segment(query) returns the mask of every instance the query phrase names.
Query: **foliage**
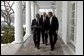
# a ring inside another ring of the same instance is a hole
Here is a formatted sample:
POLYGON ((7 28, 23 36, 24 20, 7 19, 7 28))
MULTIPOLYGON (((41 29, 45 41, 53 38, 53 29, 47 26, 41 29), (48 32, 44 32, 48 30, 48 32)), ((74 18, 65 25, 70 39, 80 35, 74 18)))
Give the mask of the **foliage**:
POLYGON ((14 41, 14 27, 12 25, 10 30, 9 32, 9 27, 6 25, 4 25, 2 29, 2 31, 3 31, 5 32, 1 34, 3 34, 3 36, 1 36, 1 43, 12 43, 10 42, 14 41))
MULTIPOLYGON (((11 27, 10 31, 8 25, 2 25, 1 29, 2 27, 2 31, 6 31, 3 33, 2 32, 3 36, 1 36, 1 43, 6 44, 6 43, 10 43, 14 41, 14 26, 11 25, 11 27)), ((25 31, 23 27, 23 37, 25 35, 25 31)))

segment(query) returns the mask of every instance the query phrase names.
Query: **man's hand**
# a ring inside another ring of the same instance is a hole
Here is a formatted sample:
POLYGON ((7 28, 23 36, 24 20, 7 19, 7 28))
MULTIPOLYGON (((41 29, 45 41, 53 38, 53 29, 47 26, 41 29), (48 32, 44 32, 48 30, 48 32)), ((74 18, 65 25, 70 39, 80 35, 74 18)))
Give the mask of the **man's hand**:
POLYGON ((38 27, 36 25, 33 27, 38 27))

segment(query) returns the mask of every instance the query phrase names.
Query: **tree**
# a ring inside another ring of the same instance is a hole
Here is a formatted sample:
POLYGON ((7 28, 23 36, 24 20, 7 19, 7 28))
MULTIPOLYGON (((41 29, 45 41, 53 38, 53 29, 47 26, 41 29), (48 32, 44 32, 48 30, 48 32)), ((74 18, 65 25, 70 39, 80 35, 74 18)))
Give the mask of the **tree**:
MULTIPOLYGON (((12 7, 13 7, 14 3, 14 1, 1 1, 1 15, 4 19, 4 23, 5 21, 9 27, 11 24, 11 18, 14 17, 14 11, 12 7)), ((23 11, 25 11, 25 1, 22 1, 23 5, 23 11)))
POLYGON ((1 1, 1 15, 4 19, 4 23, 5 21, 10 28, 11 22, 11 18, 13 17, 14 11, 12 7, 14 3, 12 0, 12 2, 10 1, 1 1))
MULTIPOLYGON (((8 24, 7 25, 3 25, 3 27, 1 26, 3 31, 5 31, 3 34, 3 36, 1 36, 1 43, 9 43, 13 41, 14 39, 14 26, 11 25, 12 19, 13 18, 14 20, 14 12, 13 8, 14 4, 14 1, 1 1, 1 16, 4 18, 4 22, 8 24)), ((22 4, 23 3, 23 12, 25 12, 25 5, 24 4, 25 4, 23 0, 22 4)))

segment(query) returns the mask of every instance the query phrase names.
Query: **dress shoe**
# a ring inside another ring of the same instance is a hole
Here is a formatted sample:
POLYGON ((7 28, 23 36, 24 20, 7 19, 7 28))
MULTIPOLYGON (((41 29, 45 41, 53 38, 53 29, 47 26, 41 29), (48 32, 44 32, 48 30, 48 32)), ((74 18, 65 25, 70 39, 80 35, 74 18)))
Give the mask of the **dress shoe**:
POLYGON ((51 48, 51 52, 52 51, 55 49, 51 48))
POLYGON ((40 49, 38 46, 37 49, 40 49))
POLYGON ((49 44, 44 44, 47 45, 49 44))

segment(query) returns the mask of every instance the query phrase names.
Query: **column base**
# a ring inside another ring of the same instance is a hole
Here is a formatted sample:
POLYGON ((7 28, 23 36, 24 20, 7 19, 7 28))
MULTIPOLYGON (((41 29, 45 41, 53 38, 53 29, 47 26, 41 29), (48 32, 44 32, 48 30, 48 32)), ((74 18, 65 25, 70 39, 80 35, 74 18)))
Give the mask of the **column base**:
POLYGON ((14 41, 10 44, 23 44, 23 42, 21 41, 14 41))
POLYGON ((31 38, 31 34, 25 34, 25 35, 23 38, 24 43, 30 36, 31 38))

